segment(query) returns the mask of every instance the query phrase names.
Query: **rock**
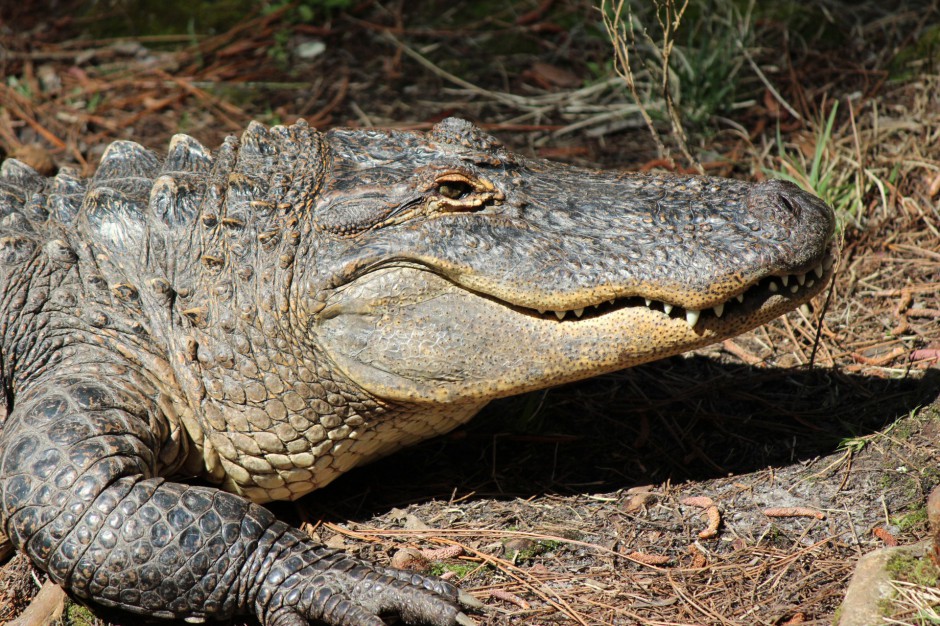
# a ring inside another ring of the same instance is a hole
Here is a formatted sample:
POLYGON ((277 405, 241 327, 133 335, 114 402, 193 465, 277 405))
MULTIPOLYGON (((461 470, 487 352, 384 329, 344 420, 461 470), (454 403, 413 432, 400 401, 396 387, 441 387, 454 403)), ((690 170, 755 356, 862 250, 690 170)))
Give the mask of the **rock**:
POLYGON ((837 614, 835 626, 871 626, 884 623, 885 611, 890 611, 891 599, 896 593, 890 583, 895 577, 889 569, 887 564, 898 557, 926 558, 932 543, 928 540, 912 545, 880 549, 865 555, 859 560, 842 604, 837 614))

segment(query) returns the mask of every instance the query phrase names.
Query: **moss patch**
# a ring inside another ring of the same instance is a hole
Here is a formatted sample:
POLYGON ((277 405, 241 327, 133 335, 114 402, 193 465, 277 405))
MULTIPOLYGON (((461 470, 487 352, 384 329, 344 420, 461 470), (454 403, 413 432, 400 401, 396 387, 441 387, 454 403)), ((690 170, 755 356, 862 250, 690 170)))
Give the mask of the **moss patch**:
POLYGON ((456 576, 457 580, 463 580, 473 571, 481 567, 476 563, 439 563, 432 566, 430 574, 437 576, 441 576, 446 573, 452 573, 456 576))
POLYGON ((102 622, 96 618, 88 608, 70 601, 67 605, 62 620, 56 623, 62 626, 99 626, 102 622))
POLYGON ((940 579, 940 569, 930 558, 921 558, 909 553, 901 553, 891 557, 886 566, 886 570, 893 579, 930 587, 935 587, 940 579))

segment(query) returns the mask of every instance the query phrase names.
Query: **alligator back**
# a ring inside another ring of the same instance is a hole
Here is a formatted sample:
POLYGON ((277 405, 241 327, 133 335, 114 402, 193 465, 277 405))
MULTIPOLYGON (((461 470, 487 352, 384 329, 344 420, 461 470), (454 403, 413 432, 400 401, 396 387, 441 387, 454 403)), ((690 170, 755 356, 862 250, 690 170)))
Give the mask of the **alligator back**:
MULTIPOLYGON (((12 244, 22 252, 14 259, 4 255, 4 261, 25 260, 27 248, 35 251, 56 239, 80 256, 79 248, 107 258, 101 270, 118 269, 112 279, 131 278, 143 261, 150 267, 166 258, 159 250, 164 247, 166 232, 193 222, 213 163, 208 151, 192 138, 180 134, 173 141, 166 159, 160 160, 155 153, 129 141, 118 141, 109 145, 94 176, 86 181, 71 168, 64 168, 53 178, 44 178, 28 166, 16 160, 6 160, 0 169, 0 230, 4 239, 4 250, 12 244)), ((5 279, 24 270, 15 263, 5 262, 2 271, 5 279)))
MULTIPOLYGON (((271 293, 278 258, 293 257, 298 239, 280 235, 306 209, 323 176, 323 136, 301 122, 290 127, 267 128, 253 123, 240 138, 230 137, 213 155, 191 136, 174 136, 165 159, 131 141, 116 141, 108 147, 94 176, 86 181, 69 168, 48 179, 17 160, 6 160, 0 171, 0 360, 10 407, 14 392, 45 372, 48 364, 78 351, 85 355, 88 344, 111 348, 97 359, 129 359, 128 367, 151 380, 166 400, 160 403, 168 438, 162 445, 161 474, 184 470, 220 482, 227 476, 222 464, 235 459, 221 459, 208 439, 215 434, 224 450, 232 450, 225 421, 205 422, 206 385, 215 389, 220 379, 238 379, 227 359, 210 385, 212 363, 197 362, 197 358, 231 352, 224 338, 212 334, 231 332, 230 318, 287 295, 271 293), (217 315, 210 325, 206 312, 211 308, 217 315)), ((256 331, 244 331, 256 350, 273 355, 275 336, 258 316, 256 331)), ((246 471, 233 466, 228 473, 246 471)))
POLYGON ((18 160, 6 160, 0 168, 0 291, 3 295, 2 310, 3 373, 9 389, 40 371, 44 360, 52 357, 61 348, 97 328, 102 334, 129 333, 142 337, 153 327, 146 301, 141 300, 138 286, 142 280, 168 276, 171 270, 166 250, 173 233, 172 246, 187 239, 185 225, 194 221, 196 193, 185 187, 202 187, 212 163, 207 151, 191 138, 178 138, 163 162, 154 153, 132 142, 121 141, 110 144, 94 177, 83 180, 72 168, 64 168, 53 178, 46 178, 18 160), (174 202, 150 203, 155 180, 172 176, 177 193, 174 202))
POLYGON ((255 122, 239 138, 229 137, 214 155, 194 138, 183 134, 173 136, 165 159, 132 141, 116 141, 108 146, 92 178, 84 180, 71 168, 64 168, 53 178, 46 178, 19 160, 9 159, 0 168, 0 233, 1 243, 0 289, 24 269, 21 264, 50 242, 61 238, 59 248, 68 247, 81 257, 80 247, 102 256, 101 270, 114 282, 159 276, 173 284, 201 279, 194 263, 210 264, 203 257, 222 245, 241 256, 250 256, 250 246, 234 244, 231 232, 269 227, 275 207, 299 207, 306 203, 297 193, 312 194, 323 171, 321 136, 302 121, 292 126, 268 129, 255 122))

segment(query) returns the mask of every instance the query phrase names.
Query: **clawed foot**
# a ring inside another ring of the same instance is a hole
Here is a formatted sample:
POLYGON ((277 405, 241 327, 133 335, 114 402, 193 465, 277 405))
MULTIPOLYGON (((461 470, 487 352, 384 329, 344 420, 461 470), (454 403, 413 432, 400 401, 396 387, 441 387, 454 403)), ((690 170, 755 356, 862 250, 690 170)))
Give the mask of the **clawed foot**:
POLYGON ((480 608, 483 604, 472 596, 439 579, 403 571, 374 567, 349 558, 343 558, 326 570, 309 571, 301 570, 282 579, 275 573, 268 577, 268 582, 277 584, 276 588, 258 598, 259 604, 265 604, 263 623, 267 626, 307 626, 313 620, 333 626, 385 626, 380 615, 398 615, 406 624, 434 626, 475 626, 477 622, 461 611, 461 607, 480 608))

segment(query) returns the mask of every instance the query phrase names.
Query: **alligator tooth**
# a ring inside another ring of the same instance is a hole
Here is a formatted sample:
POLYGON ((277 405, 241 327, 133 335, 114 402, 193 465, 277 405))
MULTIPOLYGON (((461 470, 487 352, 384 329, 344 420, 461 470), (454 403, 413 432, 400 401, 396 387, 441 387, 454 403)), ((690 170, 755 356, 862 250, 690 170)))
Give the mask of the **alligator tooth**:
POLYGON ((716 317, 720 318, 722 316, 724 309, 724 303, 717 305, 713 308, 716 317))
POLYGON ((787 288, 789 280, 789 275, 785 275, 779 278, 783 286, 787 288))
POLYGON ((795 284, 789 288, 789 289, 791 293, 796 293, 799 289, 799 285, 795 284))
POLYGON ((801 286, 805 284, 806 278, 805 274, 797 274, 796 277, 797 281, 801 286))
POLYGON ((739 303, 743 303, 745 297, 743 293, 739 294, 738 293, 735 297, 736 299, 739 303))
POLYGON ((663 303, 663 309, 666 314, 670 314, 673 309, 673 305, 667 303, 663 303))
POLYGON ((687 323, 690 328, 694 328, 695 325, 699 319, 701 311, 700 310, 696 310, 686 309, 686 317, 687 323))
POLYGON ((546 311, 545 309, 537 309, 537 310, 540 315, 544 315, 546 311))
POLYGON ((809 279, 808 281, 807 279, 806 285, 807 287, 811 287, 814 285, 815 281, 814 279, 809 279))
POLYGON ((821 264, 813 268, 813 271, 817 278, 821 278, 822 277, 824 272, 823 265, 821 264))
POLYGON ((648 308, 652 304, 652 300, 648 298, 645 298, 645 304, 648 308))
POLYGON ((809 317, 811 316, 811 312, 809 307, 808 304, 804 303, 799 308, 799 309, 805 316, 809 317))
POLYGON ((582 317, 582 316, 584 312, 584 308, 574 309, 574 313, 578 318, 582 317))
POLYGON ((553 311, 556 316, 558 320, 563 320, 567 312, 568 311, 553 311))
POLYGON ((615 304, 615 300, 613 299, 608 300, 608 302, 610 305, 614 305, 615 304))
POLYGON ((592 306, 596 309, 599 308, 600 308, 601 304, 599 303, 597 303, 592 306))
POLYGON ((825 270, 829 270, 833 265, 835 261, 834 257, 830 255, 828 255, 824 258, 823 262, 823 266, 825 270))
POLYGON ((768 284, 768 288, 771 292, 776 293, 779 289, 779 288, 776 282, 772 281, 768 284))

